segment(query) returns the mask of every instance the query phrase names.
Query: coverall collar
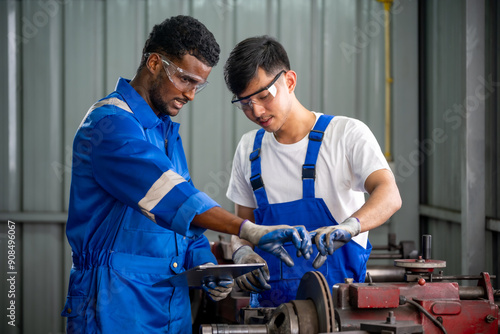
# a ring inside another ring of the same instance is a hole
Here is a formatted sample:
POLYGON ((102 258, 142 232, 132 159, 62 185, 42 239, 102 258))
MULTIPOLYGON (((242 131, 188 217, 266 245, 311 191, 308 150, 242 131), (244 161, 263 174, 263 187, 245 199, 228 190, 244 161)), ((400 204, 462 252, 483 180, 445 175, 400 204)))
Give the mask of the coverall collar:
POLYGON ((142 97, 130 84, 130 79, 127 79, 120 77, 115 87, 115 91, 121 95, 124 100, 129 106, 144 127, 149 129, 158 125, 163 121, 167 121, 164 119, 160 120, 148 104, 142 97))

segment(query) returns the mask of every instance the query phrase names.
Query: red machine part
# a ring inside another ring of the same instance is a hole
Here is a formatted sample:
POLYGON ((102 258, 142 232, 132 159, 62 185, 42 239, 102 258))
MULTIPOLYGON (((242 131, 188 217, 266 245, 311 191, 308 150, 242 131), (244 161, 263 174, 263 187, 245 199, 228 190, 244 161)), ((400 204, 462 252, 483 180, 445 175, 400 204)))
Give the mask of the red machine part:
POLYGON ((385 283, 341 284, 334 286, 333 291, 336 319, 340 331, 358 330, 368 326, 388 324, 388 315, 391 310, 394 319, 391 326, 401 323, 420 324, 425 334, 442 333, 444 328, 447 333, 490 333, 495 334, 499 333, 499 307, 495 303, 490 278, 487 273, 482 273, 478 285, 483 295, 473 300, 461 300, 459 284, 454 282, 435 282, 385 283))

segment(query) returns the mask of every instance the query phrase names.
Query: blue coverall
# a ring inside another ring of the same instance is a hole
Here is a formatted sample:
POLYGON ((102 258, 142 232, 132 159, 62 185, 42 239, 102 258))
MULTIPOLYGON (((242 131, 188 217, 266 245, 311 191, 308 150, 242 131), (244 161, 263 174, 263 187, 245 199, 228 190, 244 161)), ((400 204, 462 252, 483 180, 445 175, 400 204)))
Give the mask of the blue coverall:
MULTIPOLYGON (((338 224, 327 207, 323 199, 315 197, 315 174, 316 163, 324 132, 333 116, 322 115, 309 135, 309 141, 302 173, 303 182, 303 198, 292 202, 269 204, 265 188, 265 182, 262 178, 260 153, 264 129, 260 129, 257 133, 254 142, 253 150, 249 157, 251 164, 251 176, 250 180, 257 202, 258 207, 254 211, 254 216, 257 224, 272 225, 286 224, 291 225, 304 225, 308 231, 312 231, 320 227, 338 224)), ((312 265, 312 260, 307 261, 302 257, 295 256, 296 252, 291 244, 284 246, 296 264, 292 267, 288 267, 273 256, 258 249, 255 251, 267 262, 270 273, 270 284, 272 289, 260 293, 259 304, 263 307, 275 307, 295 299, 300 280, 307 271, 317 271, 312 265)), ((337 283, 343 283, 345 278, 353 278, 355 282, 364 282, 366 271, 366 266, 372 247, 368 240, 366 249, 352 241, 337 249, 333 255, 329 255, 323 266, 318 269, 326 278, 330 288, 337 283)), ((315 259, 317 252, 316 249, 310 258, 315 259)))
POLYGON ((67 299, 62 315, 68 318, 67 331, 73 333, 191 333, 191 313, 188 288, 151 287, 153 284, 192 267, 209 262, 216 263, 203 229, 190 224, 194 216, 219 205, 194 187, 191 181, 177 123, 172 122, 169 116, 157 116, 142 97, 130 85, 128 80, 119 78, 115 91, 92 107, 80 126, 74 139, 72 176, 69 211, 66 233, 73 252, 73 261, 67 299))

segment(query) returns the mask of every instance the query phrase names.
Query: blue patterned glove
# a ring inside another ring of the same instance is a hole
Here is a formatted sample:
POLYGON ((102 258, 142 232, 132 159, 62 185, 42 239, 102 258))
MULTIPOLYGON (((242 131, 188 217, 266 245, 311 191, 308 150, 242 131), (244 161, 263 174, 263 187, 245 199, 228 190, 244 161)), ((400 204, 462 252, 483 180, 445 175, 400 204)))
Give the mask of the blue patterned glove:
POLYGON ((297 249, 297 255, 309 259, 312 252, 312 244, 310 235, 304 226, 296 226, 294 227, 286 225, 267 226, 257 225, 247 220, 246 220, 241 224, 239 236, 240 238, 248 241, 262 250, 272 254, 277 257, 289 267, 293 266, 294 262, 283 246, 284 243, 291 241, 297 249))
MULTIPOLYGON (((202 288, 207 294, 210 299, 214 301, 219 301, 227 297, 232 290, 234 283, 233 279, 229 277, 225 278, 221 278, 216 282, 212 280, 208 280, 202 283, 202 288)), ((206 263, 209 265, 213 265, 213 263, 206 263)))
POLYGON ((322 227, 315 230, 311 233, 318 250, 318 253, 313 262, 313 267, 317 269, 323 265, 327 258, 327 254, 332 255, 335 251, 348 242, 355 236, 360 233, 361 227, 359 220, 353 217, 350 217, 340 224, 338 225, 322 227))

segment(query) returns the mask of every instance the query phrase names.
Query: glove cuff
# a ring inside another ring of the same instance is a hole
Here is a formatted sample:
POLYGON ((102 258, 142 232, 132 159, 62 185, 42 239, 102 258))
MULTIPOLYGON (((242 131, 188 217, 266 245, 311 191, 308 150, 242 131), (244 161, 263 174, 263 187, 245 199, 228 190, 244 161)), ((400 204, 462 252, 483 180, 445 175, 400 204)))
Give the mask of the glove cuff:
POLYGON ((257 225, 246 219, 241 223, 239 232, 238 236, 242 239, 249 241, 251 244, 255 245, 259 242, 259 237, 256 237, 256 229, 257 225))
POLYGON ((246 253, 253 252, 253 249, 248 245, 244 245, 240 247, 235 251, 234 251, 232 255, 232 259, 234 263, 239 264, 241 259, 246 253))
POLYGON ((245 219, 240 225, 238 235, 238 237, 240 237, 242 230, 243 227, 245 223, 250 222, 248 219, 245 219))
POLYGON ((351 234, 351 238, 356 236, 360 233, 361 229, 361 225, 359 219, 355 217, 349 217, 351 218, 347 218, 341 225, 347 227, 348 232, 351 234))

